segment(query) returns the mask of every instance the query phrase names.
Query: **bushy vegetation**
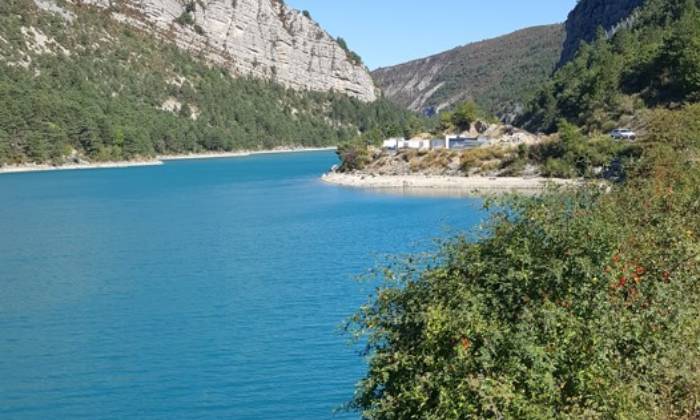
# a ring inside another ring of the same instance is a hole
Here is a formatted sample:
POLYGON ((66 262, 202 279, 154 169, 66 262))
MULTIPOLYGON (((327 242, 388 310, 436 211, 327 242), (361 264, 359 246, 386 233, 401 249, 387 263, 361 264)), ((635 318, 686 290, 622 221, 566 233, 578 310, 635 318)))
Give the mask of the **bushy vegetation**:
POLYGON ((700 113, 697 81, 700 23, 696 0, 648 0, 632 28, 619 31, 610 41, 601 36, 594 44, 583 47, 576 58, 557 72, 528 111, 529 126, 558 134, 552 141, 531 147, 521 146, 503 164, 515 168, 536 162, 548 176, 597 176, 596 168, 614 172, 613 182, 547 192, 537 197, 510 197, 495 203, 490 221, 477 233, 445 241, 436 256, 396 262, 376 272, 380 282, 373 296, 346 325, 349 332, 364 343, 370 366, 349 406, 369 419, 423 418, 438 419, 489 418, 546 419, 697 419, 700 414, 700 113), (616 142, 595 133, 609 128, 626 117, 633 118, 641 134, 637 143, 616 142))
POLYGON ((439 132, 449 132, 453 133, 457 131, 461 132, 470 130, 473 124, 480 120, 493 123, 499 121, 496 117, 488 112, 483 110, 476 102, 469 100, 455 106, 452 111, 443 111, 438 116, 439 124, 437 127, 439 132))
POLYGON ((344 143, 338 146, 336 153, 338 156, 341 163, 337 170, 341 172, 349 172, 361 170, 371 161, 371 158, 367 144, 359 140, 357 140, 352 142, 344 143))
POLYGON ((697 160, 698 134, 674 130, 675 122, 698 117, 697 106, 678 111, 662 111, 651 117, 641 159, 629 171, 627 180, 606 193, 599 186, 549 192, 537 198, 514 197, 497 204, 490 222, 477 237, 460 237, 446 242, 435 258, 401 261, 377 272, 382 281, 374 296, 349 322, 348 331, 365 340, 370 370, 359 384, 351 407, 371 419, 416 418, 454 419, 467 418, 577 419, 581 418, 692 419, 700 413, 700 170, 697 160))
POLYGON ((314 146, 334 145, 366 133, 382 138, 388 126, 403 126, 413 115, 384 100, 366 104, 341 94, 292 91, 269 81, 232 77, 224 69, 206 65, 202 60, 110 19, 106 12, 84 6, 76 10, 76 20, 71 24, 55 15, 38 11, 31 0, 6 0, 0 4, 0 162, 11 163, 55 161, 59 163, 73 150, 92 160, 117 160, 151 156, 158 153, 173 153, 271 148, 290 145, 314 146), (33 28, 50 38, 43 52, 33 40, 33 28), (170 110, 162 109, 164 104, 170 104, 170 110))
POLYGON ((556 130, 558 121, 563 118, 590 131, 606 131, 611 129, 620 121, 635 114, 641 108, 700 100, 700 13, 697 0, 648 0, 636 16, 634 23, 630 28, 623 28, 610 39, 601 31, 596 41, 582 46, 575 58, 558 71, 550 82, 540 91, 519 123, 532 130, 550 132, 556 130))
POLYGON ((559 123, 559 130, 556 136, 547 141, 529 146, 521 145, 518 150, 503 161, 501 167, 508 175, 515 175, 527 165, 534 165, 538 167, 541 175, 546 177, 565 178, 601 178, 616 179, 624 176, 624 168, 637 160, 642 150, 639 144, 615 140, 606 135, 587 136, 577 127, 563 120, 559 123))

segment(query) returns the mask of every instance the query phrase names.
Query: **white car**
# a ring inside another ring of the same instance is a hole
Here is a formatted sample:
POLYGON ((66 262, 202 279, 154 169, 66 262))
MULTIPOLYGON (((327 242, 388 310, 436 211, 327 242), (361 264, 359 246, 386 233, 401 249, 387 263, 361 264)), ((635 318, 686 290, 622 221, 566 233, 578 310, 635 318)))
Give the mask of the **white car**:
POLYGON ((636 133, 633 131, 629 129, 614 129, 610 134, 610 135, 613 139, 620 140, 635 140, 636 138, 636 133))

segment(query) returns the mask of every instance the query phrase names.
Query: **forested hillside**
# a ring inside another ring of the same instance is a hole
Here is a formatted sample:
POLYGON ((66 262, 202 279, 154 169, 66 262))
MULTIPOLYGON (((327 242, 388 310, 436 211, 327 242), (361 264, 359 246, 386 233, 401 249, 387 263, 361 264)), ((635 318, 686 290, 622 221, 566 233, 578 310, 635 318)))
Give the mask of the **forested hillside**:
POLYGON ((648 0, 638 13, 632 26, 621 29, 609 40, 602 31, 592 44, 584 44, 573 60, 560 69, 539 93, 519 123, 532 130, 554 131, 561 118, 584 127, 589 131, 606 131, 617 125, 630 123, 639 110, 650 107, 674 105, 700 100, 700 14, 697 0, 648 0))
POLYGON ((471 99, 492 113, 503 115, 518 109, 551 74, 560 56, 564 34, 563 25, 550 25, 525 29, 497 38, 467 45, 439 54, 390 67, 378 69, 372 72, 372 76, 387 98, 412 110, 433 113, 471 99))
POLYGON ((566 35, 560 62, 560 66, 570 61, 576 54, 581 44, 595 40, 599 28, 603 29, 606 33, 613 34, 618 30, 634 22, 634 10, 643 4, 646 0, 587 0, 578 2, 576 6, 569 14, 565 23, 566 35))
POLYGON ((341 94, 297 91, 288 89, 269 81, 245 78, 233 78, 228 71, 191 56, 167 42, 159 41, 145 33, 111 19, 108 11, 87 6, 75 7, 63 2, 63 14, 39 10, 32 0, 3 0, 0 6, 0 163, 45 162, 63 163, 65 156, 77 153, 90 160, 117 160, 151 156, 157 153, 176 153, 209 150, 256 149, 290 145, 308 146, 333 145, 373 129, 376 137, 386 125, 404 126, 411 114, 383 100, 368 104, 341 94))

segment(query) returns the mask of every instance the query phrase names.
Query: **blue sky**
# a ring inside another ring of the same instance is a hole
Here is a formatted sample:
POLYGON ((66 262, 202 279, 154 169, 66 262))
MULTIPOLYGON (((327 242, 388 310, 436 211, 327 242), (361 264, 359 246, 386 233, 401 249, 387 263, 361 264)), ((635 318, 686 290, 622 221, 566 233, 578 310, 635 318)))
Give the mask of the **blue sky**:
POLYGON ((371 69, 396 64, 440 52, 460 45, 501 35, 530 26, 560 22, 564 21, 569 11, 574 7, 577 0, 364 0, 285 0, 288 5, 301 10, 307 9, 314 19, 333 35, 345 38, 351 48, 359 53, 371 69))

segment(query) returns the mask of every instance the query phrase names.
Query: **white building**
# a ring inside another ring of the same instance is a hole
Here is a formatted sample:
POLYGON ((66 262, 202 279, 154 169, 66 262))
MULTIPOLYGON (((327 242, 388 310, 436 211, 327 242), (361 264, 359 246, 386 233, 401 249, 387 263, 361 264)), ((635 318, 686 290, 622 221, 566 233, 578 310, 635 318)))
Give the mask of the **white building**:
POLYGON ((393 138, 384 140, 382 147, 386 149, 393 149, 391 150, 402 149, 428 150, 431 149, 431 141, 422 139, 413 139, 407 140, 403 138, 393 138))
POLYGON ((394 150, 406 149, 419 150, 448 149, 453 149, 460 150, 477 147, 481 146, 488 143, 488 139, 484 138, 470 138, 457 135, 448 135, 443 139, 419 139, 419 138, 407 140, 403 138, 393 138, 384 140, 382 147, 385 149, 394 150))
POLYGON ((420 139, 412 139, 407 141, 407 146, 405 146, 409 149, 424 150, 428 150, 432 147, 431 146, 430 140, 420 139))
POLYGON ((402 147, 400 147, 405 141, 405 139, 401 138, 389 138, 391 139, 384 140, 382 147, 386 149, 398 149, 402 147))

